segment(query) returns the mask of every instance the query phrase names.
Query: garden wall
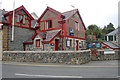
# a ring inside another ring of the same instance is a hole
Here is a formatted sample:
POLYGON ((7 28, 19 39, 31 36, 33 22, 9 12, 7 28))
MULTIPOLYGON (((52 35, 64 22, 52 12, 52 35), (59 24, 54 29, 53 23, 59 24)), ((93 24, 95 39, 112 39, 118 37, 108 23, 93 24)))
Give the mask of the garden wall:
MULTIPOLYGON (((116 60, 120 59, 120 51, 116 50, 114 52, 115 53, 110 53, 106 54, 105 55, 104 50, 98 50, 97 52, 97 56, 93 55, 91 51, 89 50, 83 50, 81 51, 4 51, 3 54, 3 61, 8 61, 23 62, 31 62, 46 63, 52 63, 67 64, 82 64, 87 63, 91 61, 95 61, 110 60, 116 60)), ((113 52, 113 49, 112 51, 113 52)))
POLYGON ((85 50, 83 51, 4 51, 3 54, 3 61, 8 61, 23 62, 31 62, 46 63, 54 63, 69 64, 80 64, 87 63, 91 60, 90 55, 90 50, 85 50))

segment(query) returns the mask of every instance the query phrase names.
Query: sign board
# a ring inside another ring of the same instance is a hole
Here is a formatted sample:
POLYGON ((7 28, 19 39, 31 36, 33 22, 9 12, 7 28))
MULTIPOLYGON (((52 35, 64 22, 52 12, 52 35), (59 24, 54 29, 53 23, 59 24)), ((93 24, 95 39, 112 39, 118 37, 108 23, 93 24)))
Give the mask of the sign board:
POLYGON ((97 43, 95 42, 93 43, 88 43, 88 48, 101 48, 101 45, 98 41, 97 43))
POLYGON ((92 44, 90 42, 88 45, 88 48, 92 48, 92 44))
POLYGON ((104 54, 115 54, 115 51, 104 51, 104 54))
POLYGON ((74 32, 73 28, 69 28, 69 34, 70 36, 74 36, 74 32))
POLYGON ((66 46, 69 47, 70 45, 70 40, 68 38, 66 41, 66 46))
POLYGON ((100 48, 100 46, 101 48, 100 43, 96 43, 96 48, 100 48))
POLYGON ((51 42, 51 46, 54 46, 54 42, 51 42))
POLYGON ((79 42, 79 48, 83 47, 82 46, 81 42, 80 44, 79 42))

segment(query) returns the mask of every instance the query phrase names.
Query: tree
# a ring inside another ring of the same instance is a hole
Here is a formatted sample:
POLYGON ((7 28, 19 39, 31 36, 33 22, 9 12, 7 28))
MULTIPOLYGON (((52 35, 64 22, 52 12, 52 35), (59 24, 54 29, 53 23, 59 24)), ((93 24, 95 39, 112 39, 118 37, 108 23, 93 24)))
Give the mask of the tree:
POLYGON ((115 31, 114 25, 111 23, 110 22, 107 26, 107 34, 113 31, 114 29, 115 31))
POLYGON ((102 31, 104 38, 105 41, 105 37, 108 32, 107 27, 105 25, 103 29, 102 30, 102 31))
POLYGON ((103 30, 102 28, 102 32, 104 36, 104 41, 105 39, 106 34, 107 34, 113 31, 114 29, 115 31, 114 25, 111 23, 110 23, 106 26, 104 26, 103 30))
POLYGON ((102 29, 96 25, 89 25, 87 31, 86 30, 87 35, 91 35, 94 36, 92 35, 96 36, 97 39, 101 40, 103 36, 102 31, 102 29))

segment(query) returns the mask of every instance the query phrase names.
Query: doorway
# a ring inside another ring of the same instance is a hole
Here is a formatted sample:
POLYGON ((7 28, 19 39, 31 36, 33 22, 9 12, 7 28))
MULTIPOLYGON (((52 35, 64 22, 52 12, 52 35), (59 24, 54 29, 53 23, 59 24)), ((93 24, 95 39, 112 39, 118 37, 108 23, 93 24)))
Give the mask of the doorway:
POLYGON ((55 40, 55 51, 58 51, 58 41, 60 40, 56 39, 55 40))
POLYGON ((76 40, 76 50, 78 50, 78 40, 76 40))

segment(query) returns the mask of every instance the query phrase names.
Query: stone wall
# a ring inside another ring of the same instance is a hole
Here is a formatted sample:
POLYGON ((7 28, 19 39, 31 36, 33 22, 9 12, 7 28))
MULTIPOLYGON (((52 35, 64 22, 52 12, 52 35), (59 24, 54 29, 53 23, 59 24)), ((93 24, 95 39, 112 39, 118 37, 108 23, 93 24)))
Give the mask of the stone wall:
POLYGON ((22 28, 18 27, 13 28, 15 29, 14 36, 14 41, 11 41, 12 37, 12 28, 10 25, 9 30, 9 51, 24 51, 24 49, 23 42, 30 39, 34 34, 35 32, 35 30, 22 28))
POLYGON ((3 25, 2 34, 3 32, 2 37, 2 45, 3 51, 7 51, 7 43, 8 31, 8 26, 7 25, 3 25))
POLYGON ((91 53, 91 59, 92 61, 96 61, 109 60, 116 60, 120 59, 120 54, 119 56, 120 52, 119 50, 114 50, 115 53, 114 54, 108 53, 110 54, 104 54, 104 51, 114 51, 112 50, 98 50, 97 52, 97 56, 93 56, 91 53))
POLYGON ((77 52, 73 51, 4 51, 3 54, 3 61, 9 61, 24 62, 31 62, 46 63, 53 63, 68 64, 80 64, 87 63, 91 60, 90 57, 90 50, 87 50, 83 51, 75 51, 77 52))
POLYGON ((82 64, 87 63, 91 61, 95 61, 110 60, 116 60, 120 59, 120 54, 119 56, 120 51, 116 50, 115 53, 116 54, 104 54, 104 51, 102 50, 97 51, 97 56, 92 56, 91 51, 89 50, 83 50, 81 51, 4 51, 3 54, 3 61, 7 61, 22 62, 31 62, 46 63, 51 63, 66 64, 82 64))

